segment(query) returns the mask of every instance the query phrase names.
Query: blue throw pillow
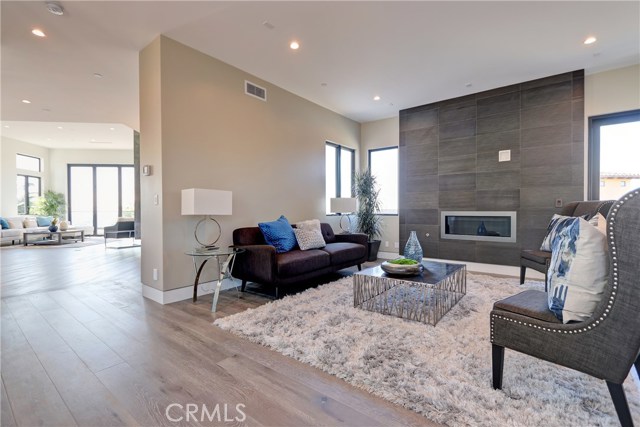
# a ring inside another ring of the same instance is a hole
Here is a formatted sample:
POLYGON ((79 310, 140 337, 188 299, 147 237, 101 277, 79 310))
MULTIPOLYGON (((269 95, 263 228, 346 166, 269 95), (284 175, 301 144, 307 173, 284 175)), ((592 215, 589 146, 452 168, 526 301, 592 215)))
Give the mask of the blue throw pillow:
POLYGON ((37 215, 36 220, 38 227, 41 227, 50 226, 52 221, 53 221, 53 217, 49 216, 43 217, 45 216, 38 216, 37 215))
POLYGON ((287 219, 282 214, 277 221, 260 223, 258 225, 267 243, 275 247, 277 253, 287 252, 293 249, 297 243, 293 229, 287 219))
POLYGON ((2 229, 9 229, 9 225, 5 218, 0 217, 0 224, 2 229))

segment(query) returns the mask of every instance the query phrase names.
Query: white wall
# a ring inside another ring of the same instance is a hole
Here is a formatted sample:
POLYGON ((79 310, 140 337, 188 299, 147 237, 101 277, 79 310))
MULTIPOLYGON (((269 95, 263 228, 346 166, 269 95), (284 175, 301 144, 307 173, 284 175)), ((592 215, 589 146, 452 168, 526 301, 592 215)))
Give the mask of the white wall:
MULTIPOLYGON (((368 167, 368 150, 378 148, 393 146, 399 146, 399 116, 361 124, 360 164, 363 168, 368 167)), ((383 222, 383 232, 380 238, 382 242, 380 249, 381 252, 399 253, 399 248, 395 248, 395 244, 399 242, 399 219, 398 215, 387 215, 382 216, 383 222)))
POLYGON ((22 174, 41 177, 41 190, 43 194, 49 188, 50 166, 49 162, 50 150, 46 148, 2 136, 1 140, 0 157, 1 176, 0 195, 1 204, 0 211, 0 215, 5 216, 13 216, 17 215, 17 199, 16 178, 17 174, 22 174), (22 154, 41 158, 41 173, 21 170, 16 169, 16 154, 22 154))

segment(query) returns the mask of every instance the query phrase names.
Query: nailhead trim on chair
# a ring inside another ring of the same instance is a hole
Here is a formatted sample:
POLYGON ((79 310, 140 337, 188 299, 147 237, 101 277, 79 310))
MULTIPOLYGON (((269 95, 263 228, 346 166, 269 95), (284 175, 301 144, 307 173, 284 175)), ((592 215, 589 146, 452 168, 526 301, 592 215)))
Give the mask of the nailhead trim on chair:
POLYGON ((534 328, 556 333, 575 334, 586 332, 597 326, 607 316, 611 309, 615 299, 616 292, 618 285, 618 274, 616 248, 613 229, 614 229, 615 217, 620 206, 626 201, 635 196, 639 195, 640 191, 636 190, 618 201, 613 206, 609 215, 610 219, 609 224, 609 240, 612 251, 613 265, 613 283, 612 290, 607 307, 600 317, 590 324, 580 329, 567 331, 553 328, 547 328, 493 314, 491 320, 491 340, 493 343, 494 337, 494 323, 496 318, 534 328))

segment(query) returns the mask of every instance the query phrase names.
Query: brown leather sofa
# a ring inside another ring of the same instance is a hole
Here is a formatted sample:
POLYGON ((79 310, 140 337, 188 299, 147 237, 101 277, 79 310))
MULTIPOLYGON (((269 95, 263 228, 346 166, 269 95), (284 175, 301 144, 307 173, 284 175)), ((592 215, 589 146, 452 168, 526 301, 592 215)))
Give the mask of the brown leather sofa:
MULTIPOLYGON (((568 203, 564 206, 559 214, 565 216, 571 216, 576 217, 586 215, 590 217, 600 212, 606 218, 615 200, 607 200, 605 201, 577 201, 568 203)), ((527 249, 521 251, 521 259, 520 284, 522 285, 525 280, 526 269, 531 268, 545 274, 545 292, 547 287, 547 272, 551 257, 551 252, 543 251, 536 249, 527 249)))
POLYGON ((233 233, 233 242, 235 246, 246 250, 237 255, 232 270, 232 276, 242 280, 241 290, 244 291, 248 281, 266 285, 274 286, 276 290, 276 299, 279 295, 279 288, 283 286, 292 285, 312 279, 346 268, 357 265, 361 270, 361 264, 367 261, 367 236, 363 234, 335 234, 329 224, 321 223, 321 231, 327 246, 323 248, 302 251, 297 247, 286 253, 276 253, 275 247, 267 245, 261 231, 258 227, 249 227, 236 229, 233 233))

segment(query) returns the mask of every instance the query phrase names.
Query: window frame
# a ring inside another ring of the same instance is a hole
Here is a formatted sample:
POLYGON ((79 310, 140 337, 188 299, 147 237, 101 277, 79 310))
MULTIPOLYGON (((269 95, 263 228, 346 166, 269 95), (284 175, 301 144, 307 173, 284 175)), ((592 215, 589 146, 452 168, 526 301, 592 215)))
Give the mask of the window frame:
POLYGON ((600 127, 609 125, 640 121, 640 109, 632 110, 589 117, 588 122, 588 129, 589 133, 588 146, 587 196, 588 200, 600 200, 600 127))
MULTIPOLYGON (((370 172, 371 170, 371 153, 379 151, 392 150, 394 149, 398 151, 398 160, 399 158, 399 146, 395 145, 397 146, 392 146, 384 147, 369 149, 368 152, 367 162, 370 172)), ((396 208, 396 213, 380 213, 376 212, 376 215, 385 216, 399 216, 399 199, 398 201, 398 205, 396 208)), ((398 176, 399 174, 399 164, 398 166, 398 176)), ((398 183, 399 181, 399 175, 398 177, 398 183)))
MULTIPOLYGON (((341 161, 342 149, 351 152, 351 182, 353 183, 355 176, 355 167, 356 149, 348 147, 329 141, 325 141, 325 152, 328 145, 336 150, 336 156, 335 167, 336 197, 354 197, 353 188, 350 188, 347 196, 342 195, 341 181, 341 173, 342 159, 341 161)), ((333 213, 325 212, 326 216, 338 216, 338 213, 333 213)), ((325 206, 327 201, 326 184, 326 176, 325 179, 325 206)), ((325 163, 326 161, 326 155, 325 157, 325 163)))
POLYGON ((25 208, 25 213, 22 214, 18 213, 18 215, 31 215, 30 210, 32 207, 30 203, 29 196, 29 183, 30 179, 36 179, 38 184, 38 193, 37 198, 42 197, 42 178, 38 176, 31 175, 18 173, 15 177, 24 177, 24 184, 25 208))
MULTIPOLYGON (((39 157, 20 153, 16 153, 16 168, 17 170, 21 170, 40 173, 42 172, 42 159, 39 157), (18 168, 17 165, 17 157, 20 156, 24 157, 38 160, 38 168, 37 170, 29 169, 18 168)), ((26 176, 28 176, 24 174, 20 174, 26 176)))

